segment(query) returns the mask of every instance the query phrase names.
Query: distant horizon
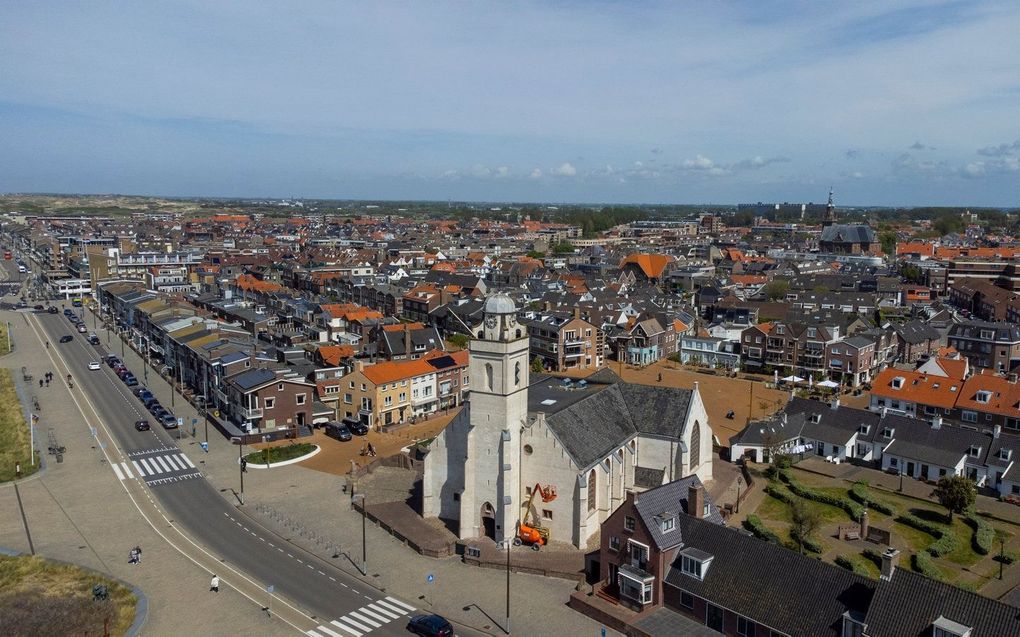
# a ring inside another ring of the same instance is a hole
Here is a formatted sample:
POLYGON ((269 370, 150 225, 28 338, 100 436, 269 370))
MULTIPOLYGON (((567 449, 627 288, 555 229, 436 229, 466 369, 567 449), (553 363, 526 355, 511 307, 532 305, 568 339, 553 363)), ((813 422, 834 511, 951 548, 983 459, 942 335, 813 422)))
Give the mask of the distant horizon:
POLYGON ((283 193, 285 197, 404 201, 466 201, 675 205, 682 201, 823 201, 832 185, 842 207, 950 206, 1005 208, 1020 206, 1020 37, 1020 4, 1013 0, 862 0, 846 3, 781 0, 677 5, 656 0, 629 2, 338 3, 321 0, 235 4, 186 0, 169 4, 47 1, 8 4, 0 28, 0 140, 0 192, 177 192, 193 197, 246 198, 253 192, 283 193))
MULTIPOLYGON (((244 196, 184 195, 70 192, 0 192, 0 197, 91 197, 157 199, 185 201, 235 201, 244 202, 267 201, 316 201, 395 204, 406 203, 410 204, 524 206, 554 206, 587 207, 609 206, 636 207, 644 206, 661 207, 673 206, 715 208, 754 204, 807 204, 819 205, 826 201, 771 200, 745 201, 731 203, 637 202, 519 201, 436 199, 398 199, 376 198, 263 196, 244 196)), ((874 210, 889 209, 942 208, 961 208, 973 210, 994 210, 1006 212, 1020 210, 1020 206, 993 206, 942 204, 898 205, 868 204, 845 204, 836 202, 836 209, 874 210)))

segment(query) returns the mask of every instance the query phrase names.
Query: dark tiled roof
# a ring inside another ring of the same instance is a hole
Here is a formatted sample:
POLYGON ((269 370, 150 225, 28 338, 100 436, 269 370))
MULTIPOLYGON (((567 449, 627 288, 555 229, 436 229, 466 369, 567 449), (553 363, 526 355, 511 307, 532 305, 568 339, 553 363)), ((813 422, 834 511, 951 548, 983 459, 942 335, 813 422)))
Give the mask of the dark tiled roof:
POLYGON ((821 242, 834 242, 873 243, 876 241, 874 232, 869 226, 861 225, 834 224, 823 228, 820 238, 821 242))
POLYGON ((867 634, 874 637, 926 637, 932 634, 932 623, 941 616, 971 628, 973 637, 989 636, 1004 637, 1020 637, 1020 609, 959 588, 932 580, 903 568, 896 568, 891 580, 880 583, 866 616, 867 634))
POLYGON ((276 375, 272 370, 261 368, 246 371, 233 376, 228 379, 241 389, 246 391, 264 384, 275 379, 276 375))
POLYGON ((688 501, 689 491, 692 485, 702 486, 705 502, 709 504, 710 512, 704 519, 714 524, 723 525, 724 522, 718 509, 711 501, 698 476, 692 474, 635 496, 634 504, 657 547, 661 550, 670 548, 685 542, 679 522, 673 531, 663 532, 657 518, 663 514, 669 514, 678 518, 690 516, 688 501))
POLYGON ((678 560, 674 560, 665 579, 666 584, 685 590, 778 631, 794 636, 837 636, 841 634, 842 615, 849 610, 864 612, 870 602, 876 582, 834 566, 744 534, 739 531, 687 516, 677 519, 686 545, 712 554, 713 559, 702 580, 683 574, 678 560))
POLYGON ((648 468, 637 466, 634 470, 634 482, 635 486, 651 489, 662 485, 665 472, 663 469, 648 468))

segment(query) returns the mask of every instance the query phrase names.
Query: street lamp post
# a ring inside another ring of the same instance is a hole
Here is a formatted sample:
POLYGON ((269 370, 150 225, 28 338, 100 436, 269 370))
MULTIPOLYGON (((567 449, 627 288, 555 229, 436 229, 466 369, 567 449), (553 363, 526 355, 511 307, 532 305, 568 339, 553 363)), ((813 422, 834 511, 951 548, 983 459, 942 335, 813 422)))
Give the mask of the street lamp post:
POLYGON ((240 501, 243 506, 244 503, 244 484, 243 477, 245 470, 243 455, 243 438, 238 438, 239 458, 239 466, 240 488, 240 501))
POLYGON ((366 512, 367 502, 366 495, 363 493, 352 494, 352 501, 356 499, 360 499, 362 503, 361 509, 362 511, 362 555, 361 568, 360 568, 362 575, 367 576, 367 563, 366 520, 366 512))
POLYGON ((904 473, 901 468, 899 475, 899 487, 898 491, 902 493, 903 489, 903 483, 904 473))
POLYGON ((739 514, 740 498, 740 494, 742 483, 742 477, 738 475, 736 485, 737 483, 737 496, 735 506, 735 512, 739 514))
POLYGON ((506 546, 506 610, 505 631, 508 636, 510 633, 510 563, 512 542, 509 538, 505 540, 506 546))

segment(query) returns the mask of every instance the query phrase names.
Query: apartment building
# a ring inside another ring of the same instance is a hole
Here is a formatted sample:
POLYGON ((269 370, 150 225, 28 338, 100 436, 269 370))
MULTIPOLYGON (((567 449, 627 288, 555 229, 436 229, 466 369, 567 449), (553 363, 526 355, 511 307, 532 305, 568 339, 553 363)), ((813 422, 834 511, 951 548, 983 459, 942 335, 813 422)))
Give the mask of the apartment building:
POLYGON ((1017 325, 1003 322, 999 323, 972 320, 950 326, 947 339, 949 345, 968 358, 972 367, 988 369, 997 372, 1009 372, 1020 364, 1020 329, 1017 325))
POLYGON ((527 328, 530 339, 530 352, 532 359, 539 358, 547 371, 594 370, 604 365, 604 338, 601 330, 580 317, 580 310, 576 308, 572 314, 526 312, 519 321, 527 328))
POLYGON ((415 360, 387 361, 367 366, 363 360, 355 361, 355 368, 341 383, 339 410, 345 417, 361 421, 372 428, 402 423, 434 413, 440 409, 461 404, 468 389, 465 379, 467 364, 467 355, 439 355, 415 360))

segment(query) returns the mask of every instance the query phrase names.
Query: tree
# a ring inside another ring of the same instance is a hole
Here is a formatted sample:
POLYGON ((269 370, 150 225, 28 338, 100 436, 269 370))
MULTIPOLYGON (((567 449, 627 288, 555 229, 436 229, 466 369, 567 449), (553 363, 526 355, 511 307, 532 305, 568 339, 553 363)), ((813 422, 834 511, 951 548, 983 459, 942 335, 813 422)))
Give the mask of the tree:
POLYGON ((821 518, 816 509, 812 507, 799 498, 791 506, 792 519, 790 533, 797 543, 801 554, 804 554, 804 542, 810 538, 821 525, 821 518))
POLYGON ((774 279, 762 287, 762 291, 769 300, 775 301, 785 299, 787 292, 789 291, 790 285, 789 281, 781 279, 774 279))
POLYGON ((974 483, 968 478, 964 476, 945 476, 940 478, 931 495, 937 499, 941 505, 947 509, 949 522, 952 522, 954 513, 962 513, 968 509, 974 504, 976 493, 974 483))
POLYGON ((531 362, 531 372, 536 374, 544 372, 544 364, 540 356, 536 355, 531 362))
POLYGON ((554 254, 570 254, 574 253, 576 248, 571 243, 563 241, 565 242, 556 243, 553 247, 554 254))
POLYGON ((534 250, 529 250, 525 255, 529 257, 535 259, 541 259, 545 257, 545 252, 534 250))
POLYGON ((919 284, 923 282, 923 272, 919 266, 912 264, 906 264, 901 267, 900 272, 901 276, 911 283, 919 284))
POLYGON ((459 333, 455 333, 450 335, 447 339, 447 341, 459 348, 463 348, 467 346, 469 340, 467 336, 459 333))
POLYGON ((883 232, 878 236, 882 250, 886 255, 895 256, 896 252, 897 236, 895 232, 887 231, 889 232, 883 232))
POLYGON ((957 214, 947 212, 938 217, 932 225, 942 236, 952 233, 960 233, 964 228, 964 224, 962 218, 957 214))

